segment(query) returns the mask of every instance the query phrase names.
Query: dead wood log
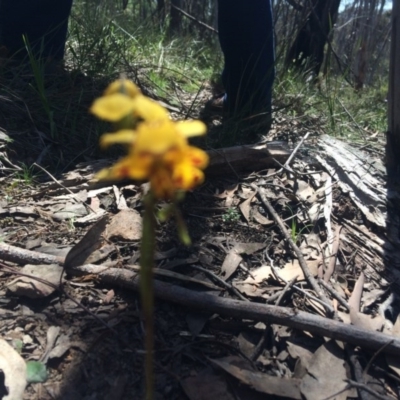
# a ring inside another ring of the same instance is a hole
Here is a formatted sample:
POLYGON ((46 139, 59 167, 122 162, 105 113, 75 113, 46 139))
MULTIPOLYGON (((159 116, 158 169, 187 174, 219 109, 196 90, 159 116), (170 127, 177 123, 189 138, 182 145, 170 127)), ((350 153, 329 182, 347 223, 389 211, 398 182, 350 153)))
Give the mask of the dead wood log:
POLYGON ((400 0, 394 0, 392 10, 392 33, 390 55, 389 89, 388 108, 388 127, 386 153, 386 164, 388 169, 389 177, 394 181, 398 183, 399 181, 400 161, 400 71, 400 0))
POLYGON ((344 226, 342 233, 342 243, 356 252, 356 264, 366 268, 365 273, 368 278, 379 282, 384 276, 389 282, 400 283, 400 240, 396 232, 400 232, 400 219, 396 211, 400 202, 400 195, 398 191, 388 188, 386 170, 380 157, 371 157, 370 153, 364 152, 356 147, 335 138, 323 134, 318 140, 315 150, 315 157, 319 162, 330 174, 340 187, 343 193, 347 193, 356 207, 362 213, 368 225, 360 225, 350 220, 336 221, 344 226))
POLYGON ((320 148, 317 158, 319 162, 326 168, 333 178, 337 180, 343 192, 348 193, 354 202, 369 222, 380 228, 386 228, 386 216, 387 212, 386 203, 385 176, 385 170, 383 164, 379 159, 373 160, 369 154, 364 153, 358 149, 342 141, 327 135, 322 135, 317 142, 320 148))
MULTIPOLYGON (((381 350, 386 353, 400 355, 400 339, 377 332, 363 329, 337 321, 284 307, 229 299, 207 294, 203 292, 197 292, 156 280, 154 283, 156 299, 168 301, 187 307, 192 310, 207 311, 229 317, 259 321, 269 324, 274 323, 309 332, 373 350, 381 350)), ((85 265, 68 269, 68 273, 76 275, 94 274, 102 283, 115 285, 138 291, 139 287, 138 273, 124 269, 111 268, 93 265, 85 265)))
POLYGON ((207 152, 210 158, 210 163, 206 171, 206 175, 210 176, 238 174, 244 172, 255 171, 259 171, 267 168, 278 167, 277 160, 280 164, 284 164, 290 155, 290 151, 280 142, 271 142, 261 144, 237 146, 226 148, 210 150, 207 152))

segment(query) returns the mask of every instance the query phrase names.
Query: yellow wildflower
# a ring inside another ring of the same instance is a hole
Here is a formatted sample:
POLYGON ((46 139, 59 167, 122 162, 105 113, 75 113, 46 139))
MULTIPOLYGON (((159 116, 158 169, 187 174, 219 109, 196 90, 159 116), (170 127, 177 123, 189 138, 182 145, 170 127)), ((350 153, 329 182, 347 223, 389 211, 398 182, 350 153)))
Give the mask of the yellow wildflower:
POLYGON ((140 90, 132 81, 125 79, 118 79, 110 84, 106 89, 104 92, 105 97, 106 96, 111 95, 117 93, 121 93, 131 98, 135 98, 136 96, 141 95, 141 91, 140 90))
POLYGON ((113 83, 107 88, 103 97, 95 101, 91 109, 94 114, 106 120, 117 122, 130 114, 143 120, 135 126, 135 129, 123 129, 115 133, 109 133, 102 136, 101 141, 102 148, 116 143, 128 146, 128 154, 108 170, 103 170, 97 175, 97 179, 121 179, 128 178, 136 180, 149 180, 151 189, 156 198, 173 199, 178 191, 184 191, 192 189, 204 180, 204 175, 202 171, 208 164, 208 157, 205 152, 188 144, 188 138, 205 134, 206 126, 200 121, 189 121, 175 122, 169 119, 167 111, 161 106, 141 94, 140 90, 130 81, 120 80, 113 83))
POLYGON ((111 122, 117 122, 131 114, 136 118, 146 120, 165 119, 169 118, 168 112, 159 104, 143 95, 140 90, 133 82, 126 80, 119 80, 110 84, 105 91, 103 97, 97 98, 89 110, 98 117, 111 122))
POLYGON ((199 121, 174 122, 170 120, 160 120, 152 122, 142 122, 135 131, 125 130, 112 134, 105 134, 101 140, 102 145, 117 143, 129 144, 129 154, 117 163, 107 172, 102 171, 98 177, 100 179, 121 179, 128 178, 138 180, 149 179, 155 196, 159 198, 172 198, 177 190, 190 190, 203 181, 204 175, 201 170, 207 166, 208 156, 204 151, 188 145, 186 136, 191 136, 204 134, 206 129, 204 124, 199 121))

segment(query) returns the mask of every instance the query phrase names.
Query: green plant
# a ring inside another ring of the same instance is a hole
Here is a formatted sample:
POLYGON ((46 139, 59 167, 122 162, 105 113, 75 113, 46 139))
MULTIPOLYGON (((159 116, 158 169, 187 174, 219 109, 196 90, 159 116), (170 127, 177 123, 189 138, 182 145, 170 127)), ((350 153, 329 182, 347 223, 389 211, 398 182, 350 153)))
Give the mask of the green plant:
POLYGON ((38 174, 34 172, 34 166, 28 166, 25 164, 21 164, 21 170, 16 173, 17 180, 27 185, 30 185, 35 182, 33 181, 37 178, 38 174))
POLYGON ((299 229, 298 223, 296 218, 297 216, 289 205, 287 205, 287 210, 288 208, 290 212, 292 217, 291 218, 290 228, 291 238, 296 245, 297 243, 300 238, 300 236, 304 230, 308 230, 312 229, 313 225, 310 224, 306 225, 299 229))
POLYGON ((76 219, 77 218, 73 217, 69 219, 68 218, 67 224, 68 222, 68 231, 70 232, 74 232, 76 229, 74 223, 75 225, 75 221, 76 219))
POLYGON ((224 223, 234 223, 239 221, 240 219, 240 214, 237 208, 228 208, 226 212, 222 215, 222 219, 224 223))
MULTIPOLYGON (((296 119, 296 124, 304 124, 327 134, 353 141, 365 141, 369 134, 387 131, 387 111, 386 107, 387 87, 386 79, 376 80, 374 84, 357 91, 346 81, 346 75, 336 75, 331 72, 315 81, 307 81, 304 76, 291 70, 287 71, 281 70, 277 77, 274 87, 274 101, 281 113, 286 118, 296 119)), ((277 70, 280 71, 281 66, 277 65, 277 70)))
POLYGON ((30 84, 30 85, 38 95, 48 120, 49 126, 50 135, 53 140, 58 140, 57 126, 54 120, 54 111, 45 90, 45 75, 46 61, 44 58, 38 57, 35 55, 29 42, 25 36, 24 41, 33 75, 34 79, 35 85, 30 84))

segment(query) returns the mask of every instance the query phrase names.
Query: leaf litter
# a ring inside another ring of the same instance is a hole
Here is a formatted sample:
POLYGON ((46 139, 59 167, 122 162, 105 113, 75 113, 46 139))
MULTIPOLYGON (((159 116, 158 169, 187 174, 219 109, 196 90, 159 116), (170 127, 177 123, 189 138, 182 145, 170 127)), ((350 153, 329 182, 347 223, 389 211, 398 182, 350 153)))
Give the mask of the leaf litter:
MULTIPOLYGON (((173 221, 159 226, 155 279, 168 284, 170 288, 184 287, 196 293, 251 303, 274 305, 343 322, 343 326, 355 326, 369 332, 383 332, 399 338, 399 308, 395 282, 399 271, 386 269, 387 263, 400 260, 396 247, 386 240, 381 228, 385 213, 381 200, 383 180, 375 175, 369 184, 364 184, 365 196, 361 196, 354 179, 347 177, 343 162, 350 148, 343 144, 337 161, 329 146, 331 139, 315 135, 314 144, 303 144, 315 157, 310 161, 301 148, 293 161, 279 172, 278 168, 244 174, 209 178, 203 187, 188 195, 182 207, 194 245, 187 249, 179 243, 173 221), (260 192, 268 198, 292 240, 284 238, 274 215, 263 205, 260 192), (238 220, 224 220, 221 210, 240 209, 238 220), (298 247, 307 267, 307 273, 292 244, 298 247), (320 283, 318 292, 310 284, 309 275, 320 283), (369 195, 375 203, 373 210, 366 203, 369 195)), ((0 212, 2 216, 1 234, 6 246, 1 246, 0 329, 3 339, 20 358, 9 357, 9 363, 37 363, 39 374, 25 390, 24 399, 113 398, 115 392, 122 399, 141 398, 143 386, 143 335, 137 295, 119 286, 119 276, 105 283, 99 279, 100 273, 110 269, 137 274, 138 269, 143 187, 135 184, 94 185, 90 182, 95 172, 108 163, 100 161, 81 165, 60 179, 22 190, 22 194, 10 199, 3 186, 0 212), (74 270, 85 264, 98 272, 77 274, 74 270), (47 265, 42 263, 44 253, 52 254, 47 265), (54 277, 47 275, 53 264, 57 273, 54 277), (23 282, 25 289, 15 289, 16 282, 23 282), (29 262, 21 258, 28 250, 29 262), (62 264, 66 273, 61 278, 62 264)), ((259 395, 296 399, 357 398, 367 390, 393 397, 398 396, 399 366, 396 356, 386 353, 384 348, 377 351, 322 337, 311 330, 254 320, 245 314, 240 317, 226 317, 205 303, 203 312, 192 311, 183 301, 177 306, 165 301, 156 301, 156 391, 159 398, 196 400, 213 398, 230 399, 257 399, 259 395), (350 357, 349 345, 355 354, 356 364, 350 357), (355 364, 365 374, 355 374, 355 364)), ((361 175, 362 162, 352 164, 361 175)), ((4 368, 6 383, 10 375, 4 368)), ((298 142, 303 134, 291 139, 298 142)))

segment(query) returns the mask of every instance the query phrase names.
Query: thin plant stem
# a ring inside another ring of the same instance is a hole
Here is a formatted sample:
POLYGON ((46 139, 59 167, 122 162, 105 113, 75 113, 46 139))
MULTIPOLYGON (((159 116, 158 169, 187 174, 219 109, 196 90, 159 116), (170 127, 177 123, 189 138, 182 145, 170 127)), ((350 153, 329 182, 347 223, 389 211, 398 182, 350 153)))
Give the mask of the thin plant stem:
POLYGON ((155 244, 155 229, 156 225, 155 212, 155 197, 150 193, 144 198, 144 204, 145 208, 143 220, 143 231, 141 247, 140 266, 140 289, 145 330, 145 364, 146 400, 153 400, 154 396, 154 381, 153 360, 154 338, 154 297, 153 272, 155 244))

